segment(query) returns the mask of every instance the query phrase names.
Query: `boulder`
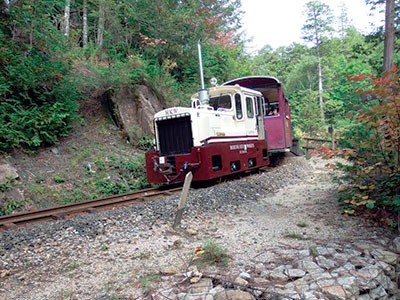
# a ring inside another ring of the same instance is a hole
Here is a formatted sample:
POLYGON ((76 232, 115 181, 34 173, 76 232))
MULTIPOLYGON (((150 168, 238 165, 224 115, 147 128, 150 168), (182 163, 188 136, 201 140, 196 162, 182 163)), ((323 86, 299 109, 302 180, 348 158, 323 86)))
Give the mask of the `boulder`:
POLYGON ((285 271, 285 273, 288 277, 292 279, 295 278, 300 278, 304 276, 305 276, 306 272, 300 269, 289 269, 285 271))
POLYGON ((371 251, 371 255, 376 259, 379 259, 385 262, 385 263, 393 265, 397 264, 398 258, 399 256, 395 253, 390 251, 377 249, 375 249, 371 251))
POLYGON ((0 167, 0 183, 3 184, 10 182, 19 178, 19 176, 16 169, 8 164, 1 164, 0 167))
POLYGON ((190 285, 188 291, 190 293, 202 293, 207 294, 213 287, 213 285, 211 279, 207 278, 201 278, 197 283, 193 284, 190 285))
POLYGON ((226 290, 225 292, 217 294, 214 296, 214 300, 255 300, 254 296, 251 294, 247 292, 235 290, 226 290))
POLYGON ((11 201, 14 202, 20 202, 24 201, 24 197, 23 190, 22 190, 18 188, 14 188, 14 189, 7 190, 3 192, 0 191, 0 203, 4 205, 6 203, 11 201))
POLYGON ((334 261, 330 259, 328 259, 323 256, 319 256, 315 258, 319 266, 321 267, 329 270, 332 269, 337 266, 337 263, 334 261))
POLYGON ((113 94, 105 97, 108 108, 114 120, 131 142, 132 141, 145 135, 150 136, 154 135, 153 118, 155 113, 163 109, 161 102, 150 88, 145 85, 140 85, 134 89, 129 87, 124 87, 120 89, 113 94))
POLYGON ((399 253, 400 253, 400 237, 396 237, 393 241, 394 250, 399 253))
POLYGON ((331 299, 338 300, 343 300, 349 299, 353 298, 346 292, 342 286, 338 285, 331 285, 320 288, 322 289, 320 290, 331 299))

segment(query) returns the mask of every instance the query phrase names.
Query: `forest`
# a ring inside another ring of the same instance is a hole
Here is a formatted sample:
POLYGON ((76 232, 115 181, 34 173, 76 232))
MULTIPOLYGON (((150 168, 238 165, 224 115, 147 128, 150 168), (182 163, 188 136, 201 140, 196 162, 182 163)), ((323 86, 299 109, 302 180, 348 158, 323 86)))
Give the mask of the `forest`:
POLYGON ((241 0, 3 0, 0 5, 0 152, 7 153, 18 150, 32 153, 40 147, 56 144, 81 119, 78 109, 82 100, 98 93, 144 83, 149 86, 170 105, 186 104, 199 85, 196 46, 198 39, 202 42, 204 67, 206 81, 215 76, 220 83, 236 77, 252 75, 270 75, 279 79, 291 104, 293 131, 296 138, 301 139, 307 136, 328 137, 328 127, 334 127, 341 151, 321 150, 325 156, 342 156, 354 163, 335 165, 345 171, 343 178, 337 178, 344 183, 339 195, 345 214, 367 214, 382 223, 394 228, 400 225, 400 122, 399 71, 396 67, 400 61, 398 37, 400 2, 392 0, 365 0, 372 11, 385 10, 385 27, 378 27, 370 34, 361 34, 349 21, 346 7, 343 3, 340 15, 335 15, 329 6, 317 0, 309 1, 304 8, 307 19, 302 29, 304 43, 297 43, 275 49, 268 45, 252 54, 246 52, 246 38, 242 30, 241 0))

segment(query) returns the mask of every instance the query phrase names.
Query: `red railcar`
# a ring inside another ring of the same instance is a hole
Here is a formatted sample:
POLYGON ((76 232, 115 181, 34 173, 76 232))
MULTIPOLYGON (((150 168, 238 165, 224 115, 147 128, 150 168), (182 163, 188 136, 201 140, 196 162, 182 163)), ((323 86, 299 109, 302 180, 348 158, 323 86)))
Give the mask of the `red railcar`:
POLYGON ((222 85, 237 85, 261 92, 265 100, 264 105, 265 105, 264 112, 264 124, 266 132, 268 144, 268 149, 270 153, 288 152, 293 145, 292 138, 290 110, 289 103, 284 94, 281 84, 278 79, 268 76, 250 76, 230 80, 222 85))

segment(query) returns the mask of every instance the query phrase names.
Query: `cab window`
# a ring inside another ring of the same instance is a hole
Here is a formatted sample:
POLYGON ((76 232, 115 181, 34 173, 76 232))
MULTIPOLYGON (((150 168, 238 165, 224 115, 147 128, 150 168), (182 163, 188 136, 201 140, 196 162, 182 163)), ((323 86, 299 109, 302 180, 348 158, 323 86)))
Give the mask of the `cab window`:
POLYGON ((209 101, 209 105, 213 107, 214 110, 228 110, 232 108, 231 97, 230 95, 222 95, 215 97, 211 97, 209 101))
POLYGON ((254 115, 253 98, 249 97, 246 97, 246 101, 247 115, 248 118, 253 118, 254 116, 254 115))
POLYGON ((242 105, 241 98, 240 94, 235 94, 235 100, 236 112, 236 116, 238 120, 241 120, 243 117, 242 105))
POLYGON ((265 116, 274 116, 279 115, 279 102, 274 102, 270 103, 266 103, 265 116))

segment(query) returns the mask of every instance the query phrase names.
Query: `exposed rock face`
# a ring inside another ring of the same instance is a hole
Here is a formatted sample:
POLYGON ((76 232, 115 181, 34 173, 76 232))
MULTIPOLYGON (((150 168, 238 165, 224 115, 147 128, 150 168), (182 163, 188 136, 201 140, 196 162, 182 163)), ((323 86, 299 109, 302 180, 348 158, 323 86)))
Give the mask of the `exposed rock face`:
POLYGON ((2 164, 0 167, 0 184, 4 184, 4 188, 0 189, 0 207, 6 206, 12 202, 20 202, 24 201, 24 195, 22 190, 13 184, 20 178, 15 168, 8 164, 2 164), (10 186, 6 186, 5 184, 12 184, 10 186))
POLYGON ((18 179, 19 177, 17 170, 8 164, 3 164, 1 165, 0 166, 0 183, 4 184, 11 181, 18 179))
POLYGON ((163 109, 163 106, 161 102, 150 88, 144 85, 141 85, 136 88, 124 87, 113 94, 109 99, 109 109, 112 110, 113 117, 130 141, 132 141, 146 135, 152 136, 154 134, 153 121, 153 117, 155 113, 163 109))

